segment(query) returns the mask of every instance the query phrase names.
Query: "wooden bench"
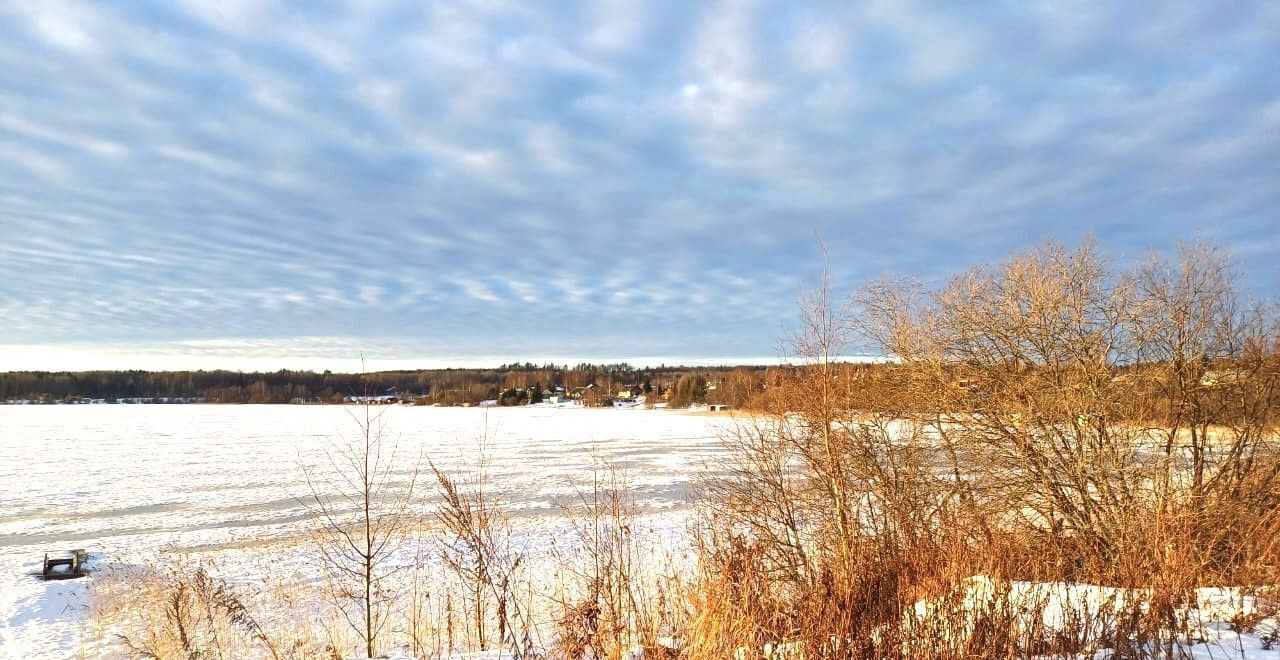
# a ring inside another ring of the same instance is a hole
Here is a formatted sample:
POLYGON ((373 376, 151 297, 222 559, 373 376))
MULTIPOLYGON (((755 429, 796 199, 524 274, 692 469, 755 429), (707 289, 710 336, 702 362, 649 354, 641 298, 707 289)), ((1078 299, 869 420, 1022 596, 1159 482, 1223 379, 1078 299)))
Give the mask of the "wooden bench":
POLYGON ((75 549, 59 556, 52 556, 46 552, 44 556, 42 576, 45 580, 68 579, 81 577, 86 574, 85 565, 87 554, 84 549, 75 549))

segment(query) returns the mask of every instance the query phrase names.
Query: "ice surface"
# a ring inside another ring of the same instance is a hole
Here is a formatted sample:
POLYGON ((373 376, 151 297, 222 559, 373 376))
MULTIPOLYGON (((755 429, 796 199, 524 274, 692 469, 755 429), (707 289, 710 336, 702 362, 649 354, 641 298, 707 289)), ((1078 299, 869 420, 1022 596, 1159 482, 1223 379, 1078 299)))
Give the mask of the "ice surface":
MULTIPOLYGON (((141 405, 137 406, 0 406, 0 658, 61 658, 73 655, 86 626, 87 578, 46 583, 36 578, 44 553, 84 547, 106 563, 143 563, 164 556, 231 546, 249 540, 293 535, 308 527, 308 510, 297 500, 308 496, 300 467, 325 468, 325 449, 361 433, 350 412, 362 418, 365 411, 334 406, 141 405)), ((537 515, 557 513, 591 483, 591 469, 603 459, 624 469, 637 501, 653 511, 679 511, 700 472, 724 453, 720 439, 733 420, 663 411, 595 409, 386 407, 371 410, 383 414, 385 438, 395 443, 406 479, 420 458, 429 458, 447 472, 464 473, 476 467, 482 443, 489 458, 488 476, 513 507, 537 515)))
MULTIPOLYGON (((256 540, 293 536, 309 527, 300 466, 324 467, 324 448, 360 432, 345 408, 331 406, 154 406, 0 406, 0 660, 74 657, 83 639, 93 636, 85 616, 92 577, 48 582, 38 579, 43 554, 83 547, 90 551, 90 566, 125 567, 176 556, 215 557, 243 580, 253 581, 255 572, 275 572, 291 558, 238 545, 256 540)), ((593 469, 602 459, 623 468, 634 498, 649 510, 646 544, 680 554, 687 494, 700 476, 722 470, 725 450, 721 439, 737 422, 731 417, 693 415, 672 411, 529 408, 385 408, 386 436, 397 443, 406 476, 420 455, 447 471, 464 474, 476 466, 483 437, 491 480, 520 515, 549 521, 520 542, 547 546, 566 533, 557 514, 589 487, 593 469)), ((1237 591, 1205 589, 1198 593, 1208 642, 1189 646, 1190 657, 1280 659, 1280 647, 1264 651, 1258 634, 1237 634, 1222 622, 1247 602, 1237 591)), ((1063 605, 1047 608, 1045 615, 1061 617, 1069 607, 1096 606, 1110 595, 1102 586, 1013 583, 1012 591, 1063 605)), ((470 655, 467 660, 489 660, 498 656, 470 655)), ((974 588, 992 586, 978 578, 974 588)))

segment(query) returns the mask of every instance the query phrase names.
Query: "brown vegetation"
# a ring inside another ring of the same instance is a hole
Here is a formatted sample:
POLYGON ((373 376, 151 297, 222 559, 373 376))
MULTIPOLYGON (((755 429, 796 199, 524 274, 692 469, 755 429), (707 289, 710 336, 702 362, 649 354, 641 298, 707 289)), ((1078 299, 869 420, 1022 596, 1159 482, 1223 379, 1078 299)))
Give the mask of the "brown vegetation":
POLYGON ((310 625, 298 625, 304 617, 299 615, 286 622, 262 620, 248 604, 256 596, 211 576, 202 567, 176 570, 168 574, 136 570, 98 576, 94 586, 97 620, 115 630, 114 637, 129 657, 163 660, 171 658, 187 660, 255 657, 276 660, 301 660, 305 658, 340 658, 342 654, 335 649, 334 641, 315 633, 310 625))
MULTIPOLYGON (((611 468, 596 474, 557 550, 558 570, 534 576, 484 472, 463 479, 435 471, 441 501, 433 513, 444 538, 441 552, 418 557, 448 567, 454 581, 433 594, 414 577, 403 636, 415 654, 448 652, 461 647, 502 649, 520 658, 551 650, 565 658, 681 657, 689 660, 767 658, 1067 658, 1111 648, 1114 657, 1175 657, 1200 636, 1201 587, 1232 585, 1230 624, 1245 632, 1271 615, 1280 578, 1280 460, 1276 412, 1280 403, 1280 330, 1268 310, 1241 298, 1222 254, 1208 247, 1188 247, 1174 261, 1156 260, 1116 273, 1087 244, 1073 251, 1053 244, 995 267, 962 274, 936 290, 882 281, 860 291, 847 309, 837 308, 826 285, 804 303, 803 327, 794 343, 803 363, 761 375, 735 371, 717 387, 762 411, 739 419, 729 474, 707 484, 692 571, 646 565, 624 479, 611 468), (849 364, 837 359, 860 340, 893 358, 883 365, 849 364)), ((214 642, 182 617, 220 609, 184 600, 209 590, 171 582, 155 601, 169 608, 127 643, 137 654, 214 642)), ((239 623, 244 644, 279 650, 239 623)), ((674 387, 685 398, 700 388, 693 377, 674 387)))
POLYGON ((713 485, 700 597, 690 658, 729 657, 734 649, 790 639, 812 657, 1012 657, 1124 644, 1123 654, 1168 652, 1187 631, 1180 609, 1198 585, 1280 583, 1280 490, 1276 430, 1280 358, 1275 321, 1239 299, 1222 256, 1208 247, 1187 248, 1174 263, 1155 260, 1126 273, 1111 273, 1088 244, 1073 252, 1054 245, 1012 259, 998 269, 972 271, 935 290, 879 282, 858 293, 853 315, 837 315, 825 289, 808 302, 798 348, 810 361, 769 393, 775 416, 758 419, 737 438, 738 469, 733 477, 713 485), (965 579, 980 574, 1007 580, 1089 582, 1141 591, 1128 612, 1091 639, 1056 639, 1047 631, 1018 628, 1008 607, 933 608, 926 625, 903 626, 903 617, 919 600, 964 592, 965 579), (896 362, 869 372, 833 364, 846 341, 869 338, 896 362))

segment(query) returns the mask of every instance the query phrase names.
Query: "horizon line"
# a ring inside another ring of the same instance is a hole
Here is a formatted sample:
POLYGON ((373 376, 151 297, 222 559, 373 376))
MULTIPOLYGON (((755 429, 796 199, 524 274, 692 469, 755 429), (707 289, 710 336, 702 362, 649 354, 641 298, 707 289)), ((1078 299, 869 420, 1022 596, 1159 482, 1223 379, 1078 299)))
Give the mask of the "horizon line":
MULTIPOLYGON (((568 370, 582 364, 603 365, 627 365, 636 370, 652 369, 762 367, 794 365, 807 360, 799 356, 779 357, 738 357, 690 358, 637 356, 623 358, 611 357, 601 358, 560 356, 536 359, 442 358, 391 358, 363 360, 362 368, 334 368, 326 365, 335 361, 328 358, 283 358, 276 360, 266 357, 196 359, 196 362, 225 362, 230 364, 203 364, 199 366, 174 364, 161 365, 154 362, 161 356, 149 356, 140 364, 126 365, 113 362, 111 366, 26 366, 19 368, 0 367, 0 374, 29 373, 72 373, 140 371, 149 373, 215 371, 270 374, 282 371, 320 373, 327 372, 345 374, 454 370, 498 371, 503 366, 532 364, 535 370, 550 366, 568 370), (291 365, 275 366, 288 361, 291 365), (270 361, 277 364, 265 367, 270 361), (303 365, 298 362, 314 363, 303 365)), ((829 358, 834 362, 875 363, 889 361, 884 357, 864 355, 848 355, 829 358)), ((352 359, 338 360, 349 364, 352 359)))

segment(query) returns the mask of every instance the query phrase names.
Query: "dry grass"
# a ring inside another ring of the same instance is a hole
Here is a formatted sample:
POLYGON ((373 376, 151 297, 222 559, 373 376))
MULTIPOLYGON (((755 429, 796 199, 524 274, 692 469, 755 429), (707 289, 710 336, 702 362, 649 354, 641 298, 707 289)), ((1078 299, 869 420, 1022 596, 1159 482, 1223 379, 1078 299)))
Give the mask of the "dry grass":
POLYGON ((853 318, 837 313, 825 288, 808 300, 795 351, 808 359, 767 392, 773 418, 757 418, 736 438, 737 467, 731 477, 712 484, 690 658, 773 653, 783 643, 790 657, 1069 657, 1086 649, 1109 648, 1123 657, 1167 657, 1197 636, 1189 607, 1199 586, 1280 584, 1280 457, 1276 450, 1276 410, 1280 408, 1280 357, 1275 320, 1236 298, 1225 265, 1211 249, 1189 248, 1177 263, 1152 262, 1129 273, 1110 274, 1088 245, 1072 253, 1056 246, 1013 259, 998 270, 966 273, 935 292, 879 283, 860 294, 853 318), (976 574, 1000 586, 1024 580, 1066 584, 1089 583, 1116 595, 1107 606, 1065 608, 1076 620, 1050 627, 1031 612, 1048 604, 1013 601, 999 588, 978 599, 972 587, 976 574), (832 360, 859 334, 899 360, 869 377, 832 360))
MULTIPOLYGON (((806 302, 795 349, 807 363, 774 374, 756 412, 741 416, 730 474, 707 485, 692 570, 654 565, 637 536, 625 477, 604 468, 585 490, 550 572, 532 572, 501 505, 501 493, 479 475, 467 481, 436 471, 444 546, 417 556, 414 565, 447 566, 452 580, 414 572, 400 575, 388 635, 424 658, 464 648, 501 648, 514 655, 621 660, 644 648, 646 656, 713 660, 759 658, 1074 658, 1108 649, 1117 658, 1175 657, 1204 636, 1206 587, 1230 586, 1213 616, 1265 639, 1274 633, 1275 586, 1280 584, 1280 470, 1276 411, 1280 409, 1280 329, 1272 317, 1236 296, 1224 260, 1209 248, 1190 248, 1175 262, 1152 262, 1128 272, 1112 273, 1087 245, 1073 252, 1051 245, 988 271, 971 271, 932 291, 878 283, 861 292, 853 315, 839 313, 825 286, 806 302), (856 336, 876 343, 898 361, 869 371, 835 362, 856 336)), ((239 594, 198 571, 186 577, 151 578, 115 601, 141 598, 145 606, 120 610, 125 646, 142 657, 285 657, 302 643, 310 654, 347 646, 332 627, 286 635, 254 618, 239 594)))
POLYGON ((334 649, 342 647, 342 641, 329 639, 306 615, 307 608, 300 607, 286 618, 268 617, 254 603, 279 597, 266 587, 251 590, 233 587, 224 580, 213 577, 201 567, 178 568, 164 574, 141 570, 118 571, 96 577, 94 583, 94 625, 130 657, 163 659, 168 658, 199 659, 258 657, 276 660, 342 656, 334 649))

